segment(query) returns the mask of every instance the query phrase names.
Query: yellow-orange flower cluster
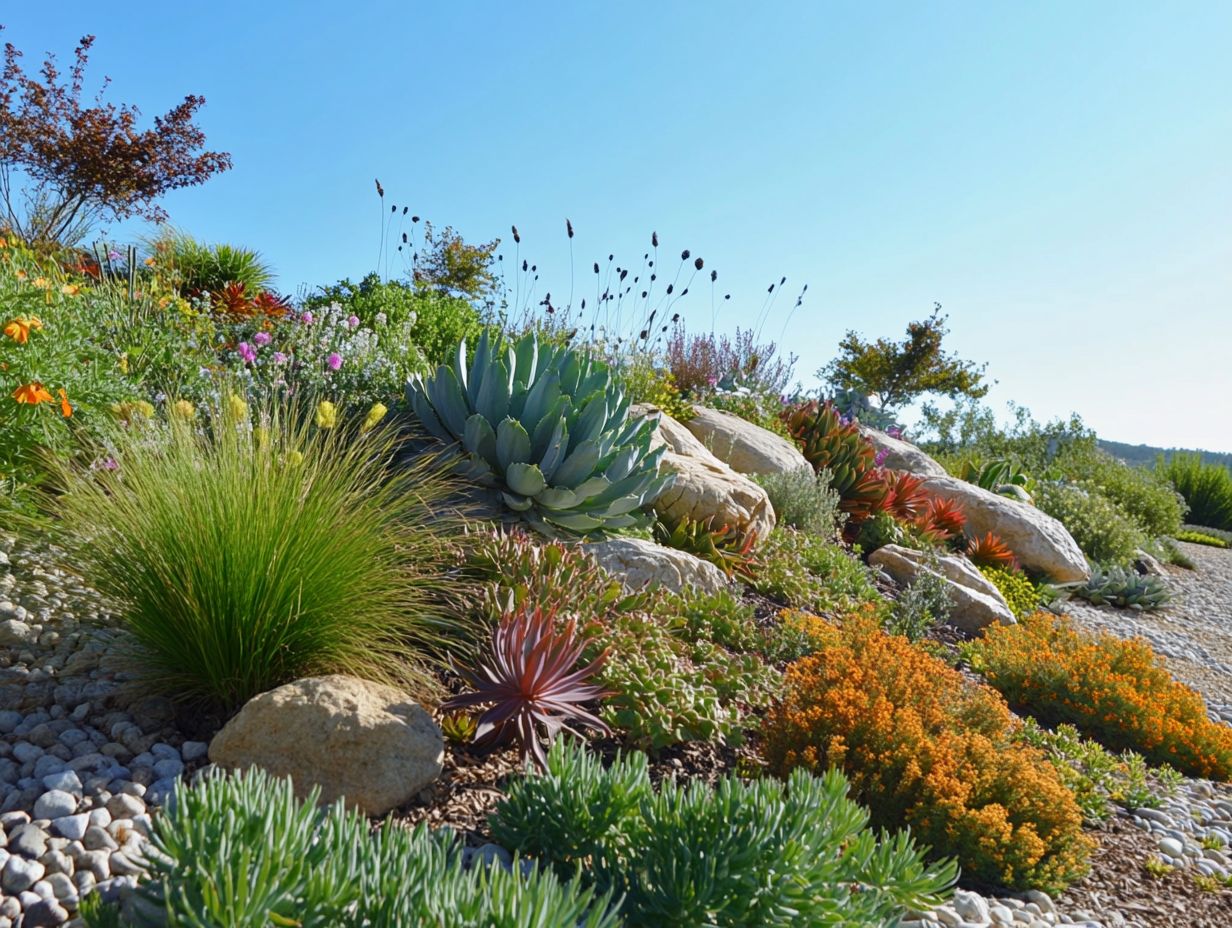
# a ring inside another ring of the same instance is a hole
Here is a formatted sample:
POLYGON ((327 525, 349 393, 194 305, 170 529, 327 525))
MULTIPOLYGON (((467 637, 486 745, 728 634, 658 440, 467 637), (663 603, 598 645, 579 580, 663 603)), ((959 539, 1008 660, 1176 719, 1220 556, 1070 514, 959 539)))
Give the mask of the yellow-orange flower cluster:
POLYGON ((854 796, 870 810, 874 823, 887 828, 910 826, 916 837, 939 855, 955 855, 967 875, 1013 887, 1058 890, 1084 873, 1091 843, 1082 833, 1082 815, 1072 793, 1061 783, 1055 769, 1039 752, 1013 742, 1013 720, 1004 701, 990 688, 971 685, 959 673, 902 638, 883 633, 869 616, 853 616, 840 628, 825 629, 811 622, 808 631, 822 649, 788 667, 784 700, 768 716, 764 750, 771 769, 782 775, 798 765, 817 773, 839 766, 851 780, 854 796))
POLYGON ((19 344, 27 344, 31 330, 42 330, 44 324, 36 317, 18 317, 9 321, 3 328, 3 334, 19 344))
MULTIPOLYGON (((55 399, 47 388, 41 382, 34 381, 20 386, 12 393, 13 400, 20 405, 36 405, 55 402, 55 399)), ((59 397, 61 414, 65 418, 70 418, 73 414, 73 408, 68 400, 66 390, 61 388, 56 391, 59 397)))
POLYGON ((1093 635, 1078 631, 1066 620, 1041 612, 1018 625, 989 628, 984 638, 970 646, 972 662, 1012 704, 1024 706, 1045 723, 1069 722, 1111 750, 1133 749, 1154 764, 1166 763, 1186 774, 1226 781, 1232 779, 1232 727, 1211 722, 1201 695, 1173 679, 1151 647, 1141 639, 1123 640, 1109 634, 1093 635))

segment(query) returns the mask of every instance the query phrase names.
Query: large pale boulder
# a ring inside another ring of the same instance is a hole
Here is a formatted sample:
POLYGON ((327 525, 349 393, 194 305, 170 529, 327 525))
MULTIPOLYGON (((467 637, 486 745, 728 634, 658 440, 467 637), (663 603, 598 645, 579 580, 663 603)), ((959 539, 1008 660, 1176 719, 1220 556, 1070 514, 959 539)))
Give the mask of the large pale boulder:
POLYGON ((677 593, 692 589, 708 592, 716 592, 726 587, 729 582, 725 574, 715 565, 687 552, 663 546, 644 539, 617 537, 605 541, 586 544, 583 548, 597 563, 618 578, 631 593, 650 585, 662 587, 677 593))
POLYGON ((802 468, 811 469, 807 460, 795 445, 781 436, 730 413, 701 406, 694 406, 694 417, 682 424, 717 457, 740 474, 776 474, 793 472, 802 468))
POLYGON ((979 536, 992 532, 1007 545, 1024 568, 1044 574, 1055 583, 1081 582, 1089 577, 1089 566, 1079 547, 1062 523, 1029 504, 993 493, 960 479, 948 476, 928 476, 921 487, 929 496, 952 499, 962 507, 967 519, 966 529, 969 534, 979 536))
POLYGON ((629 415, 660 415, 658 426, 652 438, 651 449, 666 446, 667 450, 661 461, 661 469, 677 473, 676 482, 653 502, 654 509, 668 521, 674 522, 684 518, 702 522, 712 518, 715 528, 725 525, 755 534, 758 539, 765 539, 774 527, 775 517, 769 497, 764 489, 749 478, 736 472, 712 453, 683 425, 652 406, 634 406, 629 415))
POLYGON ((895 545, 887 545, 874 551, 869 558, 870 565, 881 568, 901 586, 907 585, 924 573, 939 577, 946 582, 952 604, 948 623, 970 633, 975 633, 992 624, 1014 625, 1016 620, 1008 605, 996 587, 965 559, 952 556, 940 556, 931 561, 921 552, 895 545))
POLYGON ((297 796, 304 798, 314 786, 320 787, 322 803, 345 797, 348 807, 379 817, 407 802, 440 775, 444 756, 443 734, 428 713, 410 697, 393 687, 340 674, 298 680, 252 698, 209 743, 209 760, 222 767, 244 769, 256 765, 277 776, 291 776, 297 796))
POLYGON ((861 435, 870 441, 882 456, 884 466, 922 476, 947 476, 946 470, 926 453, 913 444, 893 437, 881 431, 861 424, 859 428, 861 435))

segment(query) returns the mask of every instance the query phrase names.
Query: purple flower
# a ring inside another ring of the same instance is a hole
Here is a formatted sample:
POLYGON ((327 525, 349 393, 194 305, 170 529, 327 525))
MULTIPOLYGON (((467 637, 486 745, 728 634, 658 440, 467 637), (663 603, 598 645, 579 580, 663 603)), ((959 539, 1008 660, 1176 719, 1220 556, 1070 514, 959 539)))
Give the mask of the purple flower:
POLYGON ((707 384, 712 388, 716 387, 718 382, 717 377, 711 375, 707 377, 707 384))
POLYGON ((301 320, 304 324, 309 325, 313 324, 314 320, 314 317, 311 311, 306 311, 301 315, 301 320))
POLYGON ((886 434, 891 437, 897 439, 902 439, 902 429, 896 425, 886 430, 886 434))
POLYGON ((889 454, 889 448, 884 448, 879 450, 878 450, 875 456, 875 466, 880 467, 883 465, 889 454))
POLYGON ((331 371, 337 371, 341 368, 343 361, 342 357, 336 352, 332 352, 327 358, 326 362, 331 371))
POLYGON ((273 337, 267 332, 262 331, 255 334, 253 340, 258 346, 264 346, 269 344, 273 337))
POLYGON ((118 261, 122 259, 122 255, 113 249, 108 252, 108 259, 111 261, 118 261))
POLYGON ((284 363, 287 359, 287 355, 281 352, 277 351, 273 353, 273 360, 275 364, 280 364, 284 363))
POLYGON ((255 361, 256 357, 256 350, 246 342, 240 342, 236 350, 237 354, 247 363, 251 363, 255 361))
POLYGON ((347 321, 349 328, 354 329, 360 325, 360 320, 358 316, 353 314, 348 317, 347 321))

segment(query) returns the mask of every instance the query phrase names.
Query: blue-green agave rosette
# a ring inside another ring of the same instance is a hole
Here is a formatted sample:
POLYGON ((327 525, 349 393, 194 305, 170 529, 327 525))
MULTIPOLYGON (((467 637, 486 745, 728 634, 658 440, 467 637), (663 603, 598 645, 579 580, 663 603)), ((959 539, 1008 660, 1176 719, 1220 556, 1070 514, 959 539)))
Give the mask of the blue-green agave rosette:
POLYGON ((484 332, 470 357, 463 340, 451 365, 442 365, 428 378, 417 376, 407 384, 408 402, 427 430, 444 442, 458 442, 467 460, 467 473, 479 482, 499 489, 506 506, 545 534, 601 535, 611 530, 645 524, 644 508, 673 483, 674 474, 657 475, 664 448, 649 450, 656 420, 648 417, 629 421, 629 400, 614 381, 607 366, 572 348, 540 345, 533 332, 511 341, 484 332))

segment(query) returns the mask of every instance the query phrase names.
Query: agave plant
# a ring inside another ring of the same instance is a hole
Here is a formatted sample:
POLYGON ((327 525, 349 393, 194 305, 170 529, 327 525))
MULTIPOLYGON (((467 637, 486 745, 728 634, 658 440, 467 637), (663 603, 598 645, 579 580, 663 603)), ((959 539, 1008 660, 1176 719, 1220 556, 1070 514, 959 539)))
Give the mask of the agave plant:
POLYGON ((1163 580, 1159 577, 1139 574, 1132 569, 1114 565, 1093 570, 1091 577, 1081 586, 1075 589, 1073 593, 1097 605, 1108 604, 1138 610, 1154 610, 1166 605, 1171 599, 1170 591, 1163 580))
POLYGON ((983 536, 969 539, 966 552, 969 559, 977 566, 999 568, 1015 571, 1018 567, 1017 562, 1010 548, 997 536, 993 532, 988 532, 983 536))
POLYGON ((604 654, 585 666, 578 668, 586 643, 577 633, 576 620, 571 619, 558 626, 555 610, 545 611, 537 608, 508 613, 500 620, 493 634, 491 662, 480 666, 477 672, 458 671, 474 690, 449 699, 440 706, 445 711, 486 705, 491 706, 479 717, 473 743, 482 748, 496 747, 511 740, 518 742, 524 760, 533 759, 542 768, 546 768, 546 752, 539 737, 542 730, 550 744, 563 728, 581 737, 581 733, 569 724, 588 726, 609 735, 608 725, 581 706, 606 694, 599 686, 587 682, 602 666, 604 654))
POLYGON ((541 345, 533 332, 510 342, 484 331, 469 361, 466 341, 460 342, 453 365, 441 365, 428 380, 417 375, 407 386, 408 402, 427 430, 443 441, 460 443, 470 477, 500 490, 505 506, 545 534, 574 533, 588 535, 645 524, 643 509, 674 482, 674 474, 656 475, 664 448, 651 451, 650 444, 656 421, 649 417, 629 421, 629 400, 615 383, 606 365, 573 348, 541 345))
POLYGON ((1007 459, 997 459, 981 466, 970 460, 963 463, 960 474, 961 479, 994 493, 1028 503, 1034 502, 1026 489, 1029 479, 1026 474, 1016 469, 1007 459))
POLYGON ((845 420, 831 403, 820 404, 815 400, 797 404, 784 410, 781 417, 806 458, 816 470, 827 469, 831 474, 831 485, 845 501, 865 476, 876 467, 875 450, 871 443, 861 435, 856 422, 845 420))

